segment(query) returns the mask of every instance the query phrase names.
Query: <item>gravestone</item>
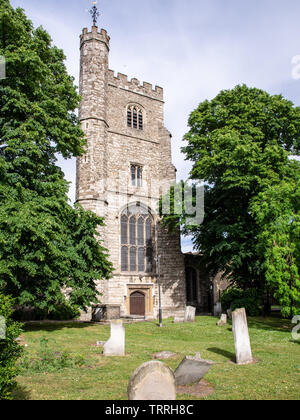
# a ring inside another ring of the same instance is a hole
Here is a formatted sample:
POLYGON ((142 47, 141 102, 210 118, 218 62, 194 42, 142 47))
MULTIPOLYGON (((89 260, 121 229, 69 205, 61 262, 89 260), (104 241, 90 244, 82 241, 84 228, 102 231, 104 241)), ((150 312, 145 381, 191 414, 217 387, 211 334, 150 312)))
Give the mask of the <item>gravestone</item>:
POLYGON ((201 358, 200 353, 197 353, 195 357, 186 356, 181 363, 177 368, 174 373, 175 377, 175 381, 176 385, 188 385, 199 382, 208 372, 213 365, 215 363, 209 360, 205 360, 201 358))
POLYGON ((125 330, 123 326, 123 322, 119 320, 120 321, 111 321, 111 335, 109 340, 105 343, 103 352, 104 356, 125 356, 125 330))
POLYGON ((220 321, 216 324, 219 326, 223 326, 227 325, 227 316, 226 314, 222 314, 221 317, 220 321))
POLYGON ((128 390, 128 400, 149 401, 159 401, 176 400, 176 391, 174 374, 169 367, 158 361, 152 361, 143 364, 136 370, 129 381, 128 390))
POLYGON ((217 316, 221 316, 222 312, 222 306, 220 302, 217 302, 214 306, 214 316, 219 317, 217 316))
POLYGON ((191 306, 187 306, 186 309, 185 313, 184 322, 193 322, 195 321, 196 309, 196 308, 191 306))
POLYGON ((236 354, 236 361, 239 365, 252 363, 253 361, 248 328, 246 313, 245 308, 235 310, 232 314, 232 327, 234 335, 235 348, 236 354))
POLYGON ((232 319, 232 310, 230 309, 227 310, 227 315, 229 319, 232 319))

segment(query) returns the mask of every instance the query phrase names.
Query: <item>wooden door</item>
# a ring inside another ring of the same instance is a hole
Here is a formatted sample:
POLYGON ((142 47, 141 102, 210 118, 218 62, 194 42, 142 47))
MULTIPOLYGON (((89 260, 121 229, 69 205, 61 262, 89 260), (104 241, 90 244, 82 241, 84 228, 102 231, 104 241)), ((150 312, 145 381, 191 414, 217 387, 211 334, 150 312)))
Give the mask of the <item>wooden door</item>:
POLYGON ((145 316, 145 295, 141 292, 135 292, 131 294, 130 299, 130 314, 132 315, 145 316))

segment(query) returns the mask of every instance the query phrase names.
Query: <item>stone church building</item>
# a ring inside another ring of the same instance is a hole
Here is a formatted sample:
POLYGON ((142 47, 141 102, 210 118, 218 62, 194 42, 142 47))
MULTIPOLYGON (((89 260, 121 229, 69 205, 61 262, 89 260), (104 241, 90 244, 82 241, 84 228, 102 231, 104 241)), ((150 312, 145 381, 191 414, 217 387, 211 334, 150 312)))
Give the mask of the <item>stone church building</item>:
MULTIPOLYGON (((79 116, 82 127, 88 142, 87 153, 77 160, 77 176, 76 199, 86 210, 90 210, 104 218, 105 226, 98 228, 105 248, 109 251, 109 257, 114 267, 113 277, 109 281, 105 280, 98 283, 99 298, 101 305, 93 311, 95 319, 111 319, 123 317, 144 317, 149 320, 158 317, 160 295, 164 318, 183 315, 187 304, 196 306, 199 312, 211 313, 218 298, 219 282, 200 272, 198 268, 199 256, 185 255, 181 252, 180 232, 168 233, 162 226, 158 211, 159 198, 176 180, 176 170, 172 163, 171 152, 171 135, 164 125, 164 96, 162 88, 145 82, 141 84, 137 79, 128 80, 127 76, 110 70, 109 65, 110 38, 105 30, 93 26, 91 32, 84 28, 80 40, 80 94, 82 98, 79 116)), ((92 310, 85 316, 85 320, 91 320, 92 310)))

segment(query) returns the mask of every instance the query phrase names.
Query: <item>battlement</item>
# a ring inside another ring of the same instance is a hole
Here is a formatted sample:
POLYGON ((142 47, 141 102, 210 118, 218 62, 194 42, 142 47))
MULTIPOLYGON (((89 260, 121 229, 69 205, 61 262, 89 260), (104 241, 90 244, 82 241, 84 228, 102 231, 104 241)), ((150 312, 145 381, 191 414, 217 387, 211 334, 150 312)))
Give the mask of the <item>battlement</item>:
POLYGON ((114 70, 108 70, 108 83, 114 86, 130 91, 152 97, 152 98, 157 99, 163 101, 163 88, 157 86, 153 89, 152 84, 145 82, 141 83, 138 79, 134 78, 129 81, 128 76, 121 73, 118 73, 116 77, 114 70))
POLYGON ((80 48, 84 42, 88 42, 95 39, 106 44, 106 45, 109 50, 109 46, 110 38, 107 33, 107 31, 103 29, 99 32, 97 26, 93 26, 91 32, 88 32, 88 28, 84 28, 81 35, 80 36, 80 48))

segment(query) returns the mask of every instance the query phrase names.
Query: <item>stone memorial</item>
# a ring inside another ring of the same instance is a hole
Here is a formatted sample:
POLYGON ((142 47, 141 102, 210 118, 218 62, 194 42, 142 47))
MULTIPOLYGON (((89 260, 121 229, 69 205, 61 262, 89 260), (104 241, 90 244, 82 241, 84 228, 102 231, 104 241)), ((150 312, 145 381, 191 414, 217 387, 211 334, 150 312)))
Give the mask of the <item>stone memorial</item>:
POLYGON ((186 356, 178 367, 174 373, 175 377, 175 381, 176 385, 189 385, 194 383, 198 383, 208 372, 212 366, 213 366, 214 362, 209 360, 205 360, 201 358, 200 353, 193 357, 186 356))
POLYGON ((186 309, 185 313, 184 322, 193 322, 195 321, 196 309, 196 308, 191 306, 187 306, 186 309))
POLYGON ((253 362, 250 340, 247 321, 246 312, 244 308, 235 310, 232 314, 232 327, 234 335, 235 348, 236 354, 236 360, 237 364, 241 365, 245 364, 249 364, 253 362))
POLYGON ((232 310, 230 309, 227 310, 227 315, 229 319, 232 319, 232 310))
POLYGON ((109 340, 104 344, 104 348, 103 355, 106 356, 125 356, 125 329, 123 326, 123 322, 119 320, 120 321, 111 321, 111 335, 109 340))
POLYGON ((217 323, 217 326, 223 326, 227 325, 227 316, 226 314, 222 314, 221 317, 220 321, 217 323))
POLYGON ((221 316, 222 312, 222 306, 220 302, 217 302, 214 306, 214 311, 213 309, 214 316, 217 316, 215 317, 221 316))
POLYGON ((174 374, 169 367, 158 361, 152 361, 143 364, 136 370, 129 381, 128 390, 128 400, 149 401, 159 400, 158 401, 176 400, 176 391, 174 374))

